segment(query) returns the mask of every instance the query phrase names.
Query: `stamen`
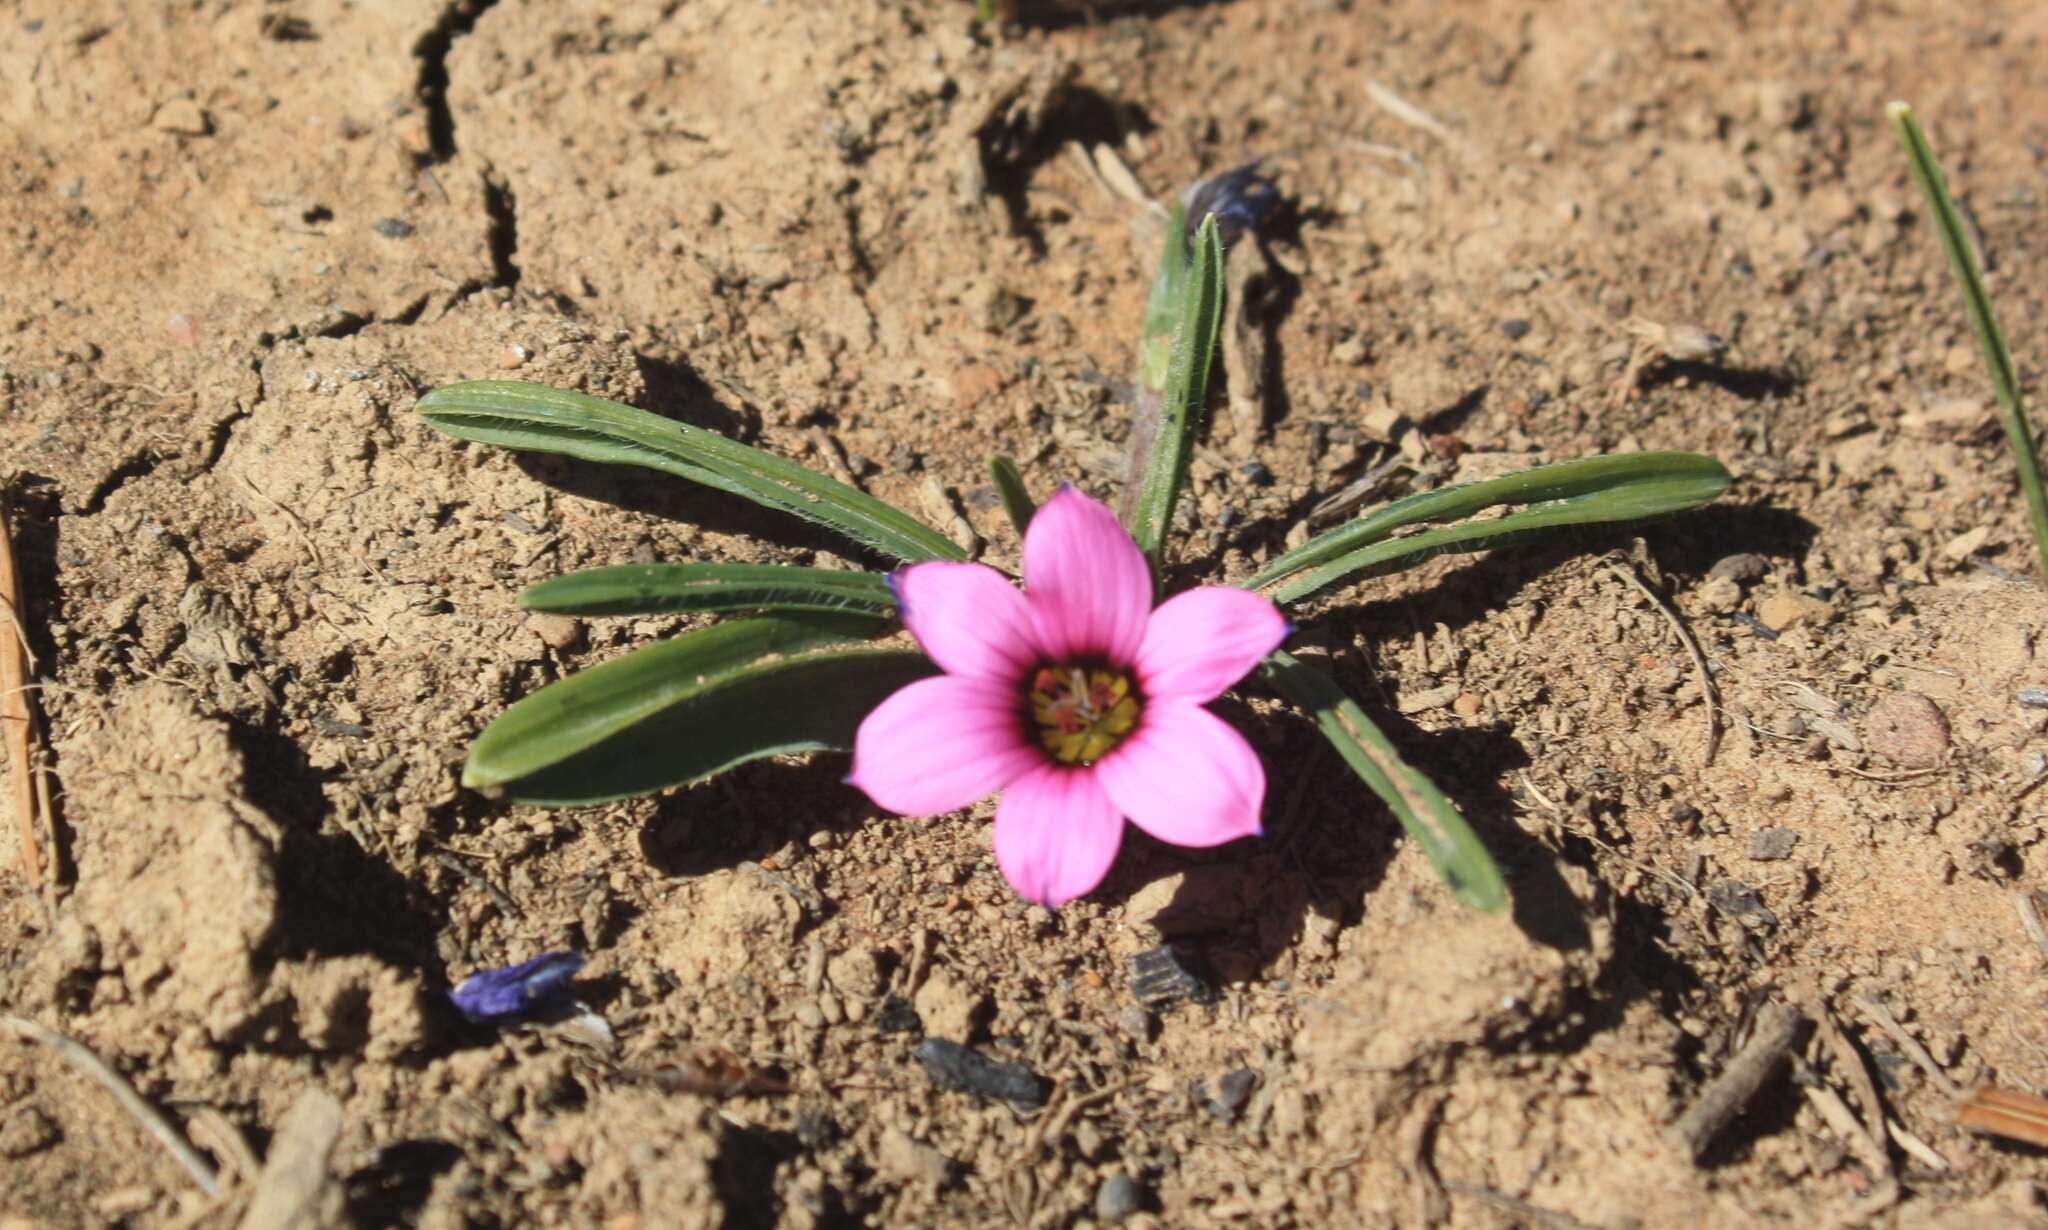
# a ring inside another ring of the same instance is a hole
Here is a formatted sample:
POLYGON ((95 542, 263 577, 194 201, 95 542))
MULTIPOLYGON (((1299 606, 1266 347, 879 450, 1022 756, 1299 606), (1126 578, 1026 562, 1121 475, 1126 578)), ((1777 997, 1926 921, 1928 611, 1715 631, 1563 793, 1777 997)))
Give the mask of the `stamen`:
POLYGON ((1107 754, 1135 728, 1142 707, 1128 676, 1119 671, 1070 663, 1044 665, 1032 675, 1029 707, 1041 744, 1060 764, 1089 764, 1107 754))

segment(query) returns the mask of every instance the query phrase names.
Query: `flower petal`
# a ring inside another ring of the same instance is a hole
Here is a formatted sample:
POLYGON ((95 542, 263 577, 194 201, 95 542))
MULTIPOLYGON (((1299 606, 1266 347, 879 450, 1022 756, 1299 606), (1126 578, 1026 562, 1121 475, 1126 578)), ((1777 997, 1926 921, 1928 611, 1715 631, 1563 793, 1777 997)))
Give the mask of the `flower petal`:
POLYGON ((852 770, 847 779, 882 807, 906 815, 936 815, 962 808, 997 790, 1032 767, 1046 762, 1043 754, 1025 741, 1015 688, 990 681, 947 675, 913 682, 890 695, 863 720, 856 735, 852 770))
POLYGON ((1101 657, 1117 667, 1130 666, 1138 650, 1151 608, 1152 584, 1149 566, 1142 552, 1107 507, 1068 486, 1037 510, 1026 533, 1021 557, 1027 598, 1041 646, 1050 660, 1067 661, 1079 657, 1101 657))
POLYGON ((1093 890, 1105 876, 1120 846, 1124 821, 1091 770, 1046 764, 1023 775, 1006 788, 995 817, 994 848, 1000 869, 1022 897, 1054 909, 1093 890))
POLYGON ((1210 712, 1188 701, 1149 702, 1136 732, 1094 766, 1103 788, 1125 817, 1157 839, 1183 846, 1208 847, 1261 832, 1260 817, 1265 791, 1265 773, 1256 754, 1241 734, 1210 712))
POLYGON ((1139 685, 1148 701, 1179 699, 1202 703, 1213 699, 1239 680, 1284 640, 1290 628, 1274 602, 1249 591, 1227 586, 1208 586, 1178 594, 1152 611, 1135 664, 1139 685))
POLYGON ((927 562, 900 569, 888 579, 904 621, 926 653, 949 674, 997 680, 1014 686, 1042 658, 1029 609, 1021 592, 997 570, 977 563, 927 562))

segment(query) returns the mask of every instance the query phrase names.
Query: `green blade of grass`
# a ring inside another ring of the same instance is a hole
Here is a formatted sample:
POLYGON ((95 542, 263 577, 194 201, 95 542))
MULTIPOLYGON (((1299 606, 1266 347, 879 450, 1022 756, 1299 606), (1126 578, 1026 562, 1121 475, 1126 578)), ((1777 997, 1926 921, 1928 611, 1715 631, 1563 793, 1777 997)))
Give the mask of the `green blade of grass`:
POLYGON ((418 411, 431 426, 458 438, 523 450, 558 453, 593 461, 644 466, 728 492, 833 529, 864 546, 904 561, 965 559, 965 551, 936 530, 880 500, 795 463, 698 428, 611 401, 525 382, 473 381, 434 390, 418 400, 418 411))
POLYGON ((1696 507, 1717 498, 1732 481, 1725 468, 1711 458, 1687 452, 1646 452, 1585 458, 1422 493, 1387 504, 1278 557, 1243 584, 1283 603, 1297 602, 1346 579, 1410 567, 1439 553, 1490 550, 1561 526, 1645 519, 1696 507), (1427 521, 1459 521, 1492 507, 1526 505, 1498 519, 1443 527, 1396 539, 1394 532, 1427 521))
POLYGON ((525 609, 583 616, 637 615, 708 611, 792 611, 843 612, 886 618, 894 614, 897 606, 884 578, 876 574, 791 566, 717 563, 613 566, 579 571, 538 583, 519 594, 518 604, 525 609))
POLYGON ((1020 538, 1024 535, 1036 511, 1036 507, 1027 490, 1016 464, 1008 456, 996 455, 988 458, 987 467, 1006 514, 1020 538))
POLYGON ((2028 506, 2043 582, 2048 585, 2048 495, 2044 489, 2032 428, 2024 412, 2022 394, 2011 355, 1944 176, 1911 106, 1895 101, 1886 107, 1905 149, 1914 178, 1928 202, 1933 223, 1962 295, 1967 313, 1986 360, 2001 419, 2028 506))
POLYGON ((1507 888, 1493 859, 1457 809, 1428 777, 1402 760, 1386 736, 1329 675, 1279 650, 1261 664, 1261 677, 1287 699, 1305 711, 1356 774, 1386 802, 1411 839, 1417 843, 1461 902, 1480 911, 1495 912, 1507 906, 1507 888))
MULTIPOLYGON (((843 650, 889 628, 886 620, 837 614, 764 617, 723 622, 644 647, 558 681, 514 703, 485 729, 474 744, 463 772, 463 784, 474 789, 501 788, 619 739, 626 732, 720 690, 750 673, 827 649, 843 650)), ((684 742, 661 753, 690 771, 683 781, 715 771, 722 763, 704 760, 684 742)), ((758 714, 763 723, 777 721, 778 714, 758 714)), ((697 732, 692 739, 719 732, 697 732)))
POLYGON ((1155 576, 1201 419, 1220 329, 1224 293, 1222 244, 1214 216, 1205 219, 1194 240, 1194 252, 1188 268, 1166 377, 1160 422, 1140 479, 1129 531, 1154 564, 1155 576))

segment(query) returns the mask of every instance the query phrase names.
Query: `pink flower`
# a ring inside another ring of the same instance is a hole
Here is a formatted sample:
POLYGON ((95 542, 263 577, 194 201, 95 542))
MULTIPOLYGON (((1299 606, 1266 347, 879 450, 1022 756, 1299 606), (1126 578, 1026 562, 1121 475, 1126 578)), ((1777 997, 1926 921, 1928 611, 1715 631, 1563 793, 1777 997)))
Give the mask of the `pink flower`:
POLYGON ((995 817, 994 847, 1000 869, 1025 899, 1055 907, 1091 891, 1106 874, 1120 845, 1125 818, 1161 841, 1202 848, 1259 833, 1266 778, 1256 754, 1241 735, 1204 708, 1283 641, 1288 625, 1273 603, 1246 590, 1217 586, 1186 591, 1153 608, 1150 566, 1107 507, 1065 487, 1033 517, 1023 543, 1024 592, 993 568, 973 563, 931 562, 904 567, 890 579, 907 627, 945 674, 904 686, 877 707, 859 727, 849 781, 892 812, 926 816, 960 809, 995 791, 1004 792, 995 817))

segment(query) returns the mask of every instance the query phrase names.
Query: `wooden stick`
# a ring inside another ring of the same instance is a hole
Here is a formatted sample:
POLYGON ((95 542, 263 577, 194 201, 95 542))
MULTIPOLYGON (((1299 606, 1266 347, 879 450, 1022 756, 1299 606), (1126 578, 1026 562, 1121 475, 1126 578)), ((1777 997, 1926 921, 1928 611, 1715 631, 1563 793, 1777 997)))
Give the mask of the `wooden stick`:
POLYGON ((1798 1009, 1780 1003, 1766 1007, 1760 1014, 1750 1040, 1680 1119, 1667 1129, 1667 1139, 1690 1160, 1697 1161, 1713 1138, 1749 1104, 1765 1082, 1785 1061, 1806 1018, 1798 1009))
POLYGON ((1817 1031, 1828 1050, 1836 1073, 1850 1085, 1862 1107, 1863 1119, 1861 1130, 1867 1144, 1869 1161, 1878 1176, 1892 1177, 1895 1173, 1886 1144, 1885 1108, 1880 1099, 1876 1085, 1857 1050, 1840 1028, 1825 1003, 1816 998, 1814 1015, 1817 1031))
POLYGON ((1933 1058, 1924 1045, 1903 1026, 1880 999, 1873 995, 1867 995, 1856 1001, 1858 1008, 1895 1041, 1904 1053, 1918 1065, 1944 1094, 1953 1099, 1962 1098, 1963 1090, 1933 1058))
POLYGON ((41 823, 37 803, 35 755, 36 726, 28 695, 29 667, 19 582, 4 491, 0 493, 0 609, 0 622, 6 625, 0 632, 0 724, 3 728, 18 835, 20 864, 26 878, 39 892, 45 885, 45 867, 39 834, 41 823))
POLYGON ((0 1032, 53 1048, 72 1067, 95 1080, 183 1167, 208 1197, 219 1194, 219 1181, 215 1169, 190 1146, 174 1126, 144 1100, 120 1074, 86 1047, 56 1030, 27 1019, 0 1016, 0 1032))

